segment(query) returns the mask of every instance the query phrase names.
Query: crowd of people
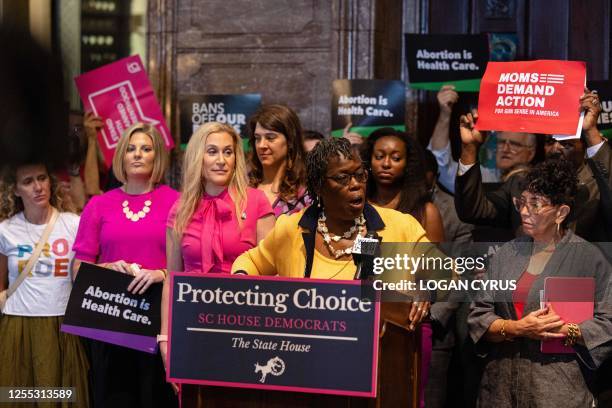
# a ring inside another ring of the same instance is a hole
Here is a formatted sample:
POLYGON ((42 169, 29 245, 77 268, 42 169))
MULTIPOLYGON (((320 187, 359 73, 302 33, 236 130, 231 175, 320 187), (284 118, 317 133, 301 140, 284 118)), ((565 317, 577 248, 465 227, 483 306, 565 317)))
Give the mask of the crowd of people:
POLYGON ((596 128, 601 106, 597 93, 586 89, 578 104, 585 114, 581 139, 557 140, 553 136, 506 132, 488 135, 475 129, 478 112, 466 112, 460 119, 461 150, 453 155, 449 135, 452 109, 461 96, 450 85, 438 91, 439 116, 427 149, 412 135, 390 128, 380 128, 363 139, 347 132, 345 137, 334 138, 303 129, 297 114, 285 105, 264 105, 248 120, 248 152, 243 152, 243 140, 233 127, 218 122, 205 123, 192 135, 182 157, 180 193, 163 182, 171 161, 158 131, 150 124, 138 122, 124 132, 116 147, 110 173, 101 171, 95 138, 104 121, 89 112, 84 115, 81 163, 71 166, 67 176, 52 171, 44 160, 6 166, 0 182, 0 292, 0 384, 6 386, 73 386, 77 389, 79 407, 178 407, 181 387, 166 382, 169 293, 169 271, 352 280, 359 274, 351 253, 355 240, 374 232, 386 242, 472 242, 483 228, 503 229, 510 240, 493 257, 486 272, 489 277, 515 278, 519 285, 509 301, 497 302, 487 292, 470 304, 419 300, 407 306, 410 327, 422 335, 421 407, 465 406, 532 407, 611 405, 612 312, 610 270, 605 254, 590 242, 609 241, 612 234, 612 155, 608 143, 596 128), (163 285, 158 355, 65 334, 59 330, 73 283, 84 261, 133 277, 126 291, 143 294, 153 285, 163 285), (539 292, 548 276, 582 276, 595 278, 598 296, 592 320, 565 322, 550 305, 540 305, 539 292), (496 137, 496 168, 480 166, 477 153, 487 137, 496 137), (576 350, 574 354, 544 354, 540 349, 540 341, 559 337, 576 350), (454 377, 452 366, 478 359, 481 369, 454 377), (537 146, 542 145, 546 156, 538 161, 537 146), (109 188, 109 180, 116 180, 117 187, 109 188))

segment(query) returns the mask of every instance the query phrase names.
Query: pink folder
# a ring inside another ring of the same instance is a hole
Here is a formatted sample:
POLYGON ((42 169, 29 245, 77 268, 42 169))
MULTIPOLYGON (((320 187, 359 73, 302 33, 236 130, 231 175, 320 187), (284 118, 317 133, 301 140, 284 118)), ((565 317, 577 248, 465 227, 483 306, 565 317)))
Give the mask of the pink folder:
MULTIPOLYGON (((550 303, 557 314, 567 323, 574 323, 578 324, 593 318, 594 308, 595 284, 594 278, 587 277, 583 278, 573 277, 546 277, 544 284, 544 291, 543 298, 544 304, 550 303)), ((564 345, 564 339, 556 339, 541 342, 541 352, 551 354, 559 353, 566 354, 575 352, 573 348, 564 345)))

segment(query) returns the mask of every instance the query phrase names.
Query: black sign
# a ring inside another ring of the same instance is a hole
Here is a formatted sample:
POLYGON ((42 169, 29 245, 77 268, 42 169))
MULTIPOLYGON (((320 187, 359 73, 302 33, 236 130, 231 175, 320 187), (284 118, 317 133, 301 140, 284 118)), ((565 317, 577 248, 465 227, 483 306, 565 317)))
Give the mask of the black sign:
POLYGON ((375 293, 372 287, 344 281, 318 281, 307 279, 232 277, 178 273, 172 276, 169 380, 177 382, 199 384, 375 397, 376 381, 379 303, 375 301, 375 293))
POLYGON ((348 124, 352 123, 351 131, 366 136, 379 127, 391 127, 401 130, 405 130, 405 84, 401 81, 373 80, 350 80, 338 79, 333 82, 332 109, 332 136, 342 136, 343 130, 348 124))
POLYGON ((457 91, 466 91, 477 92, 489 58, 489 47, 487 35, 471 35, 415 34, 406 34, 406 57, 409 74, 409 86, 414 89, 421 89, 437 91, 445 84, 454 85, 457 91))
POLYGON ((187 144, 191 136, 202 124, 215 121, 228 124, 234 127, 243 138, 247 138, 247 131, 246 127, 248 119, 261 105, 261 94, 245 94, 243 95, 200 95, 182 96, 179 101, 181 146, 187 144))
POLYGON ((62 331, 77 335, 152 353, 157 351, 156 337, 160 329, 160 311, 162 284, 152 284, 143 295, 138 295, 128 292, 127 287, 134 278, 126 274, 87 263, 82 263, 72 289, 62 326, 62 331))
POLYGON ((605 136, 609 138, 612 137, 612 81, 587 81, 587 87, 591 90, 595 90, 598 92, 601 104, 602 111, 598 119, 597 126, 598 130, 605 136))

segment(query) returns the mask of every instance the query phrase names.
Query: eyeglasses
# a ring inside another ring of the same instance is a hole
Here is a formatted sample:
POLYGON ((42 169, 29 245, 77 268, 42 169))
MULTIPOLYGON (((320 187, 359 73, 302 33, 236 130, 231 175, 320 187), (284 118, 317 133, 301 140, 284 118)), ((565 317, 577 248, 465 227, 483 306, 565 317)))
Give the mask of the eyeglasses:
POLYGON ((526 207, 529 214, 534 215, 538 215, 545 208, 552 205, 552 204, 536 199, 527 200, 522 197, 518 198, 513 196, 513 203, 516 210, 520 213, 523 207, 526 207))
POLYGON ((352 174, 341 173, 333 176, 327 176, 326 179, 331 179, 343 186, 349 186, 351 178, 355 178, 356 182, 361 183, 365 183, 368 178, 368 173, 366 169, 361 169, 352 174))
POLYGON ((533 145, 525 144, 512 140, 499 137, 497 139, 497 146, 496 144, 497 149, 501 149, 507 145, 511 151, 515 152, 521 149, 522 148, 529 148, 533 145))

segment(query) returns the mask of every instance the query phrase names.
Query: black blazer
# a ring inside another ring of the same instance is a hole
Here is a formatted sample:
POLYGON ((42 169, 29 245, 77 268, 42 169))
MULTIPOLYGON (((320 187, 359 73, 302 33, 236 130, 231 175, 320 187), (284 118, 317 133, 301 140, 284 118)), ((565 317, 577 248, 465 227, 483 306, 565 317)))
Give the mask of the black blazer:
MULTIPOLYGON (((594 157, 586 160, 586 164, 580 167, 577 174, 579 183, 578 192, 570 218, 570 227, 580 236, 591 242, 612 241, 612 150, 606 141, 594 157)), ((519 228, 521 224, 520 216, 513 206, 512 197, 519 197, 522 192, 522 180, 527 172, 520 172, 512 176, 495 191, 485 192, 482 183, 480 168, 477 163, 464 174, 456 177, 455 186, 455 208, 460 219, 464 222, 480 225, 487 225, 512 229, 516 235, 521 235, 519 228)))

